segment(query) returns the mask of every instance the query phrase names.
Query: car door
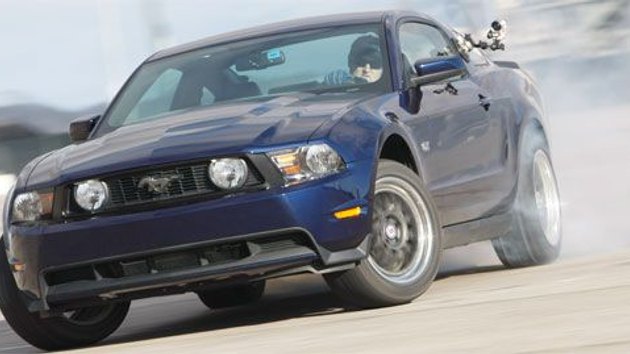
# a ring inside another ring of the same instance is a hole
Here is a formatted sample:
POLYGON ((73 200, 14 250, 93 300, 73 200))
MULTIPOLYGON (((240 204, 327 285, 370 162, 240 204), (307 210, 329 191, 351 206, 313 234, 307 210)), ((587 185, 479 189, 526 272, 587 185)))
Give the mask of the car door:
POLYGON ((518 134, 516 118, 516 110, 510 87, 512 81, 506 70, 493 64, 480 49, 475 48, 465 53, 470 74, 469 79, 480 87, 485 96, 489 126, 490 146, 486 153, 486 172, 483 176, 483 190, 493 212, 500 212, 500 209, 510 205, 507 201, 511 200, 511 194, 514 190, 517 179, 517 160, 516 135, 518 134))
MULTIPOLYGON (((487 91, 478 85, 469 73, 463 77, 445 82, 423 85, 420 89, 420 112, 403 118, 410 128, 422 154, 425 181, 440 211, 444 225, 454 224, 478 218, 490 213, 500 202, 499 193, 491 193, 494 187, 489 182, 497 167, 497 156, 504 151, 502 144, 502 123, 496 120, 489 112, 492 108, 492 99, 487 91)), ((412 65, 415 61, 443 56, 459 55, 452 43, 442 30, 429 24, 417 22, 405 22, 399 26, 399 40, 405 76, 415 75, 412 65)))

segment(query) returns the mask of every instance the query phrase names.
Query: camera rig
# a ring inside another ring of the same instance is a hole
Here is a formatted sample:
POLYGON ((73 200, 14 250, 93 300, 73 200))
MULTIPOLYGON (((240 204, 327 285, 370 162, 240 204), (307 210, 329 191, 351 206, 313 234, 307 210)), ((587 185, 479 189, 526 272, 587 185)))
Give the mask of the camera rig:
POLYGON ((504 20, 497 20, 492 22, 491 27, 487 33, 487 37, 489 41, 475 41, 471 34, 465 34, 464 38, 474 47, 484 50, 488 50, 489 49, 493 51, 501 50, 505 50, 505 45, 503 42, 506 36, 507 32, 507 22, 504 20))

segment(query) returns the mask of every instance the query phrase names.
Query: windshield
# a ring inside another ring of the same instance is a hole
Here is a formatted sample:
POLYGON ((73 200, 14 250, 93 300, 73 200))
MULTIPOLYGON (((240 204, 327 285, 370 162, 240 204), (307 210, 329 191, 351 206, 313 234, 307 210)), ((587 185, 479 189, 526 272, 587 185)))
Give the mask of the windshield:
POLYGON ((346 92, 383 92, 390 87, 389 74, 384 64, 386 60, 380 24, 336 27, 271 36, 218 45, 172 56, 146 63, 137 71, 113 104, 100 128, 100 134, 122 126, 155 120, 177 111, 196 109, 238 100, 263 100, 280 95, 296 92, 309 92, 319 94, 346 92))

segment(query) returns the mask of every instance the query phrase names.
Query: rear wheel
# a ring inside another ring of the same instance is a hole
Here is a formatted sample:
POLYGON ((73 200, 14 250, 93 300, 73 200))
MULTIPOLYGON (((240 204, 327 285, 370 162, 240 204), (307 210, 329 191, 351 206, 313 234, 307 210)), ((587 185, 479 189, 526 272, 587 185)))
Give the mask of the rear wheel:
POLYGON ((419 176, 405 166, 394 161, 380 160, 378 167, 372 210, 373 220, 371 245, 368 257, 360 262, 358 266, 345 272, 329 274, 324 276, 332 290, 341 297, 357 306, 365 308, 395 305, 410 302, 426 291, 434 279, 438 269, 441 252, 441 228, 436 209, 419 176))
POLYGON ((210 309, 216 309, 239 306, 254 302, 260 299, 264 293, 265 285, 265 281, 263 280, 247 284, 225 288, 201 292, 198 292, 198 296, 203 303, 210 309))
MULTIPOLYGON (((19 336, 32 345, 44 350, 60 350, 91 345, 107 337, 121 325, 129 310, 129 302, 119 303, 96 307, 84 308, 66 312, 61 316, 46 318, 41 318, 38 314, 30 313, 27 309, 21 297, 21 293, 17 287, 13 276, 9 268, 6 253, 3 247, 0 251, 0 308, 7 322, 19 336)), ((1 239, 0 245, 4 245, 1 239)))
POLYGON ((517 197, 514 209, 515 214, 513 226, 511 232, 506 236, 493 240, 493 246, 499 258, 503 264, 509 267, 521 267, 539 265, 549 263, 557 259, 561 248, 562 238, 560 201, 555 174, 549 155, 548 145, 541 135, 535 130, 531 130, 526 133, 521 157, 521 164, 517 197))

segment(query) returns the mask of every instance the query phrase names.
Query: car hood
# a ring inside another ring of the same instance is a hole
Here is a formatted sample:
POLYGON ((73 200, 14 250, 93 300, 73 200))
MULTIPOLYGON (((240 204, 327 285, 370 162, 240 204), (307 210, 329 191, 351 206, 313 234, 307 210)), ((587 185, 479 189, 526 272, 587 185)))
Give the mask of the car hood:
POLYGON ((27 182, 29 186, 50 186, 129 169, 195 159, 251 152, 260 149, 294 143, 304 142, 326 121, 341 116, 355 105, 364 96, 346 95, 319 95, 285 96, 262 102, 244 102, 220 105, 173 114, 158 120, 122 127, 101 137, 79 144, 71 145, 55 152, 44 159, 34 168, 27 182))

